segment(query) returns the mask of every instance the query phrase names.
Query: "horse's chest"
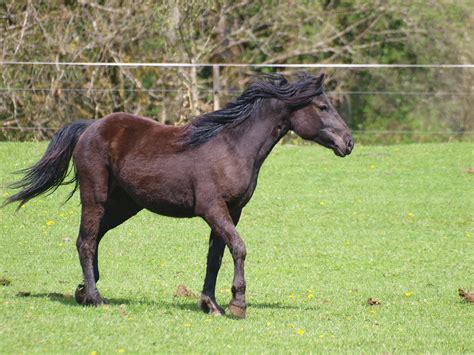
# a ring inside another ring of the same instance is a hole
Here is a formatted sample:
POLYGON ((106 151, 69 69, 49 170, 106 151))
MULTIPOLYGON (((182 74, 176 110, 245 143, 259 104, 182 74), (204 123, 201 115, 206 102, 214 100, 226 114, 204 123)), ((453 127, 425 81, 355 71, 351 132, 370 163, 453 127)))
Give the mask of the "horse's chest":
POLYGON ((250 171, 244 169, 235 171, 233 175, 227 179, 226 186, 221 189, 224 191, 223 197, 229 205, 242 207, 246 205, 251 198, 255 190, 257 182, 258 171, 250 171))

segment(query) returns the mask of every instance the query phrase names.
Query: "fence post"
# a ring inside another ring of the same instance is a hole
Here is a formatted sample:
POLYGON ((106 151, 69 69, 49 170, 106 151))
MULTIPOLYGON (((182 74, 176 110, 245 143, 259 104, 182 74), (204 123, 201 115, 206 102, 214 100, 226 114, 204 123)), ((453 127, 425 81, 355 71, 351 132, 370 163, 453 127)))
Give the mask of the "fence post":
POLYGON ((212 66, 213 70, 213 102, 214 110, 218 110, 220 107, 220 77, 219 79, 220 74, 219 65, 214 65, 212 66))
POLYGON ((194 61, 194 57, 191 61, 192 65, 190 69, 190 93, 191 105, 192 115, 196 115, 200 114, 199 109, 199 97, 197 72, 197 68, 194 61))

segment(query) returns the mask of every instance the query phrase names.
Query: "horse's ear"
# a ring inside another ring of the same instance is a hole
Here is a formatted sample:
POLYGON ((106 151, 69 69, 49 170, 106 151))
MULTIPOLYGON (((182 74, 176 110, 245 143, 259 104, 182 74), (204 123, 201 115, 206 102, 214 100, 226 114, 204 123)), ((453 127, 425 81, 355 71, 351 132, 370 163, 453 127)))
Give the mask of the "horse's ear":
POLYGON ((325 74, 321 72, 317 76, 311 77, 311 86, 318 92, 322 91, 323 83, 325 78, 325 74))

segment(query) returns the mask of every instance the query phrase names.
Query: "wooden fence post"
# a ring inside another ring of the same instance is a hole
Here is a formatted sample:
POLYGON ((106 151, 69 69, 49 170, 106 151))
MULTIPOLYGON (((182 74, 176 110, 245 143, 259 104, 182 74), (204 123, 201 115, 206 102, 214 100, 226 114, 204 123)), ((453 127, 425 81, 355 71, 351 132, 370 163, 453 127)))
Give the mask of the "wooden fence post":
POLYGON ((214 110, 218 110, 220 107, 220 77, 219 79, 220 73, 220 69, 218 65, 214 65, 212 66, 213 70, 213 102, 214 110))

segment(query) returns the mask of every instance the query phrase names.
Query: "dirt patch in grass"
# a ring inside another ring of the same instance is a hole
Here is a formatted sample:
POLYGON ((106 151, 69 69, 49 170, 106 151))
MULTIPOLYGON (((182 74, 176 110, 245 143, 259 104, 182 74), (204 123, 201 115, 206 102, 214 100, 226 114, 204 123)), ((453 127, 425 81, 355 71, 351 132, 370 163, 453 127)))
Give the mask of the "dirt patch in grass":
POLYGON ((371 306, 380 305, 381 303, 381 302, 372 298, 369 298, 367 301, 367 305, 371 306))
POLYGON ((466 302, 470 303, 474 303, 474 294, 460 288, 458 291, 459 292, 459 296, 465 300, 466 302))
POLYGON ((180 284, 177 288, 174 295, 175 297, 179 297, 194 298, 198 296, 190 290, 184 285, 180 284))

